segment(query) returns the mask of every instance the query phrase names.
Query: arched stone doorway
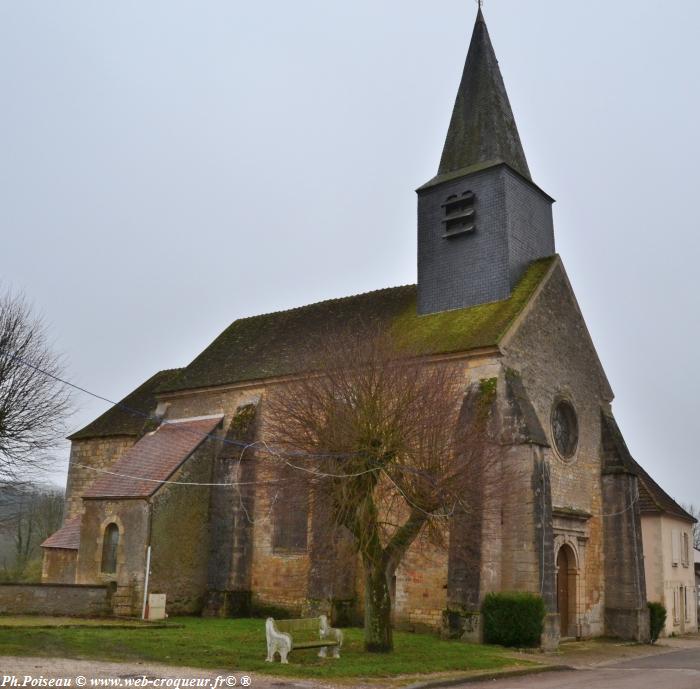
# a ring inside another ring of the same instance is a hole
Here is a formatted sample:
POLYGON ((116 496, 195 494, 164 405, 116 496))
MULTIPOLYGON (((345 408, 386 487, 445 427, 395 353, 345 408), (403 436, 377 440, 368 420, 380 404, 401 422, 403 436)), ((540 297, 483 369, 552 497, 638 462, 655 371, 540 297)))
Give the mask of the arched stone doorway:
POLYGON ((563 544, 558 551, 557 560, 557 607, 560 617, 560 632, 562 638, 577 636, 576 622, 577 606, 577 565, 574 552, 569 545, 563 544))

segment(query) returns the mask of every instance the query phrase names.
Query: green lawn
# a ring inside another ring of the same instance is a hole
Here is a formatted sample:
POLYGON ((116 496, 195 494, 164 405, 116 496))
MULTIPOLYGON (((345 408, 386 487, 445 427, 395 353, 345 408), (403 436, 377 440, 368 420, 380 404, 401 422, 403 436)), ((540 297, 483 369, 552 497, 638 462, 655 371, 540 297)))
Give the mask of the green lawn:
POLYGON ((386 677, 440 672, 490 670, 511 666, 532 664, 514 660, 505 649, 491 646, 469 645, 453 641, 443 641, 434 636, 396 632, 395 637, 395 653, 386 655, 368 654, 362 650, 362 631, 358 629, 345 629, 345 640, 340 659, 319 659, 313 650, 303 650, 291 653, 289 665, 265 663, 266 650, 263 619, 208 619, 185 617, 171 619, 172 626, 164 628, 139 629, 80 627, 33 628, 29 626, 0 627, 0 655, 29 655, 86 658, 115 661, 147 661, 195 667, 250 671, 289 676, 316 678, 386 677))

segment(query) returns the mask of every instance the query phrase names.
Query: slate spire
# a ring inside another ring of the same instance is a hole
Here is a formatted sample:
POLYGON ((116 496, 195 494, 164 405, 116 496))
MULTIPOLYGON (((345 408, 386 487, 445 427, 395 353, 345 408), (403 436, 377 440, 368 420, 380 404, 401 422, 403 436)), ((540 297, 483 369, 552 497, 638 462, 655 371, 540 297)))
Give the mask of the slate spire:
POLYGON ((443 151, 438 176, 477 165, 494 162, 505 162, 529 180, 531 177, 507 94, 482 11, 479 7, 471 41, 448 132, 443 151))

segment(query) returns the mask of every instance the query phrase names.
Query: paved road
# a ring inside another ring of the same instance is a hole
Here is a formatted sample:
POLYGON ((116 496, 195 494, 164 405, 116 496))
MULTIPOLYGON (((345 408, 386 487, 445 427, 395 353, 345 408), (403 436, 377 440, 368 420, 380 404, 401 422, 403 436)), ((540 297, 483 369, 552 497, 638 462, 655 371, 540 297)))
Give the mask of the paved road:
POLYGON ((598 668, 570 671, 553 672, 523 677, 462 685, 463 689, 476 689, 480 687, 489 687, 489 689, 700 689, 700 649, 688 649, 631 660, 598 668))
MULTIPOLYGON (((580 670, 551 672, 516 678, 460 685, 464 689, 595 689, 700 689, 700 644, 696 643, 695 647, 608 664, 603 667, 588 667, 580 670)), ((51 658, 14 657, 0 656, 0 689, 2 689, 2 676, 6 674, 15 675, 22 679, 25 675, 48 678, 84 676, 88 678, 98 677, 121 678, 146 676, 150 678, 208 678, 215 680, 221 674, 231 676, 226 672, 167 666, 146 663, 132 663, 124 664, 51 658)), ((255 689, 337 689, 332 683, 267 677, 253 674, 251 686, 255 689)), ((370 684, 354 683, 352 689, 372 689, 370 684)), ((237 678, 236 687, 241 686, 242 673, 233 673, 237 678)), ((229 689, 225 682, 218 689, 229 689)))

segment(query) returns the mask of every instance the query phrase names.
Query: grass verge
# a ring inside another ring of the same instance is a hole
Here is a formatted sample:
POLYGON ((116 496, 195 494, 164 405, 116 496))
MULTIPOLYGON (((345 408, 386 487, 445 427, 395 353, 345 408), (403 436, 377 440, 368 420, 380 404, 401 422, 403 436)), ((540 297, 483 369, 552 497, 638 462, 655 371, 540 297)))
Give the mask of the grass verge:
POLYGON ((265 663, 266 649, 263 619, 209 619, 184 617, 172 619, 173 625, 166 628, 137 629, 131 628, 77 627, 33 628, 29 626, 0 627, 0 655, 28 655, 94 659, 112 661, 144 661, 201 668, 239 670, 284 676, 315 678, 376 678, 444 672, 461 672, 495 670, 510 667, 523 667, 536 664, 523 660, 516 660, 500 647, 466 644, 454 641, 445 641, 431 635, 396 632, 394 654, 367 654, 362 649, 362 629, 345 629, 345 642, 339 660, 318 658, 314 650, 291 652, 289 665, 265 663))

